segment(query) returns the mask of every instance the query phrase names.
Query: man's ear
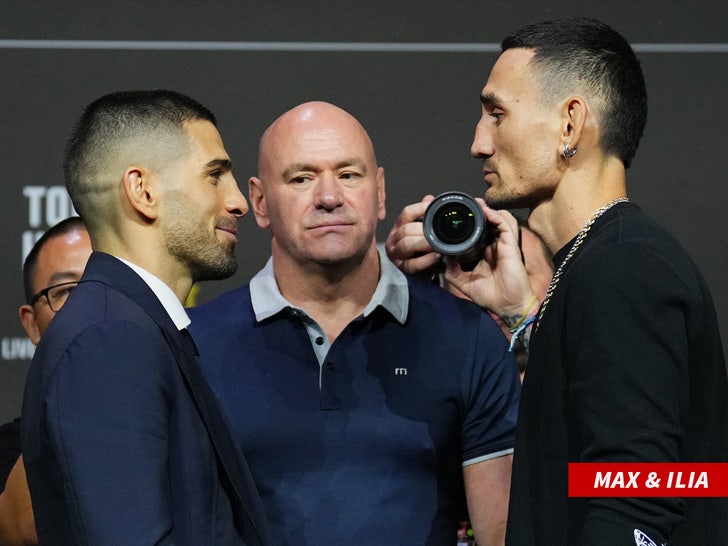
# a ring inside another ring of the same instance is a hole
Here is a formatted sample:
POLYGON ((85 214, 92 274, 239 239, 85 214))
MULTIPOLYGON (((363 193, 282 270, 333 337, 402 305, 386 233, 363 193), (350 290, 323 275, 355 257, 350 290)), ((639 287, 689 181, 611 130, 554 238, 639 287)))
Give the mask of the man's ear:
POLYGON ((133 166, 127 168, 124 174, 122 182, 124 190, 124 194, 130 206, 140 215, 148 220, 153 220, 157 218, 158 212, 157 208, 158 200, 156 195, 151 173, 145 169, 140 167, 133 166))
POLYGON ((33 344, 36 345, 40 342, 40 334, 33 307, 28 304, 24 304, 19 309, 19 314, 20 320, 28 336, 33 344))
POLYGON ((376 181, 377 179, 378 201, 378 218, 380 221, 385 219, 386 215, 386 195, 385 182, 384 167, 378 167, 377 170, 376 181))
POLYGON ((559 151, 563 150, 566 145, 572 150, 576 149, 579 145, 586 122, 589 109, 586 100, 582 97, 578 96, 574 96, 563 102, 562 121, 562 133, 559 151))
POLYGON ((270 226, 270 222, 268 218, 267 209, 263 187, 263 183, 258 177, 251 177, 249 180, 249 194, 250 206, 254 213, 258 226, 263 229, 268 229, 270 226))

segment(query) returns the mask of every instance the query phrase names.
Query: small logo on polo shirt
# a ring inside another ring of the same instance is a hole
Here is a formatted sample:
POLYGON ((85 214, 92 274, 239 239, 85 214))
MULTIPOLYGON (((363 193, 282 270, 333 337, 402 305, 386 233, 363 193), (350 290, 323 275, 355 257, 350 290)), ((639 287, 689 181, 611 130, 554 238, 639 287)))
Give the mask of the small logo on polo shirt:
MULTIPOLYGON (((634 529, 634 534, 635 542, 636 546, 658 546, 655 541, 651 539, 648 535, 638 529, 634 529)), ((662 544, 661 546, 666 546, 666 544, 662 544)))
POLYGON ((405 377, 408 373, 408 372, 407 368, 395 368, 394 372, 396 376, 397 375, 405 375, 405 377))

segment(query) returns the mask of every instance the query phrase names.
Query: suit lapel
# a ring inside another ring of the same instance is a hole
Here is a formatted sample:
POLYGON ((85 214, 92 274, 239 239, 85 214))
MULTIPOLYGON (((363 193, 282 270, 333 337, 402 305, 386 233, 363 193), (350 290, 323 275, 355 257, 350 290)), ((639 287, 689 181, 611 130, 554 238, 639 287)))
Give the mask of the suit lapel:
POLYGON ((177 360, 184 379, 201 415, 207 429, 217 457, 223 482, 227 489, 235 510, 236 520, 247 545, 272 545, 273 542, 259 495, 246 460, 242 452, 236 448, 231 438, 227 424, 216 401, 214 394, 202 374, 196 359, 197 349, 187 329, 173 335, 169 332, 165 332, 171 345, 178 349, 177 354, 182 355, 177 360))
POLYGON ((236 449, 214 395, 202 374, 196 359, 197 349, 187 331, 178 331, 162 304, 149 287, 132 269, 113 256, 93 251, 81 282, 90 281, 101 282, 120 292, 143 308, 160 328, 173 351, 181 374, 206 428, 215 452, 222 481, 232 501, 236 521, 246 543, 250 545, 272 545, 273 541, 264 513, 263 507, 242 450, 236 449))

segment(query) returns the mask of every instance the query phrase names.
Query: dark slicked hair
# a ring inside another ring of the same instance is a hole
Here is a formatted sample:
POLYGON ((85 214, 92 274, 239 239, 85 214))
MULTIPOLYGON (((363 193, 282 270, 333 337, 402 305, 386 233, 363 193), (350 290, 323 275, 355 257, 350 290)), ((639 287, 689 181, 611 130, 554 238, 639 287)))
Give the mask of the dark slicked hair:
POLYGON ((166 146, 172 154, 175 147, 169 144, 182 135, 184 122, 202 120, 217 125, 216 119, 212 112, 190 97, 174 91, 164 90, 132 90, 117 92, 103 96, 87 106, 74 126, 66 146, 63 165, 66 187, 77 211, 90 227, 89 221, 94 220, 91 213, 87 219, 87 195, 100 189, 96 184, 99 176, 103 176, 105 166, 125 148, 135 147, 140 150, 156 147, 161 150, 166 146))
POLYGON ((72 216, 59 222, 47 230, 36 242, 33 246, 25 259, 23 266, 23 278, 25 299, 28 304, 30 304, 35 291, 33 283, 37 268, 40 253, 48 241, 75 231, 86 231, 86 227, 82 219, 77 216, 72 216))
POLYGON ((504 39, 501 45, 502 51, 515 48, 532 49, 535 53, 531 63, 537 70, 537 75, 545 93, 545 100, 561 100, 574 93, 586 93, 595 108, 600 129, 600 143, 605 153, 620 158, 626 169, 630 167, 645 127, 647 115, 647 98, 645 82, 640 64, 630 45, 621 35, 605 24, 597 20, 588 18, 567 18, 540 22, 529 25, 504 39))

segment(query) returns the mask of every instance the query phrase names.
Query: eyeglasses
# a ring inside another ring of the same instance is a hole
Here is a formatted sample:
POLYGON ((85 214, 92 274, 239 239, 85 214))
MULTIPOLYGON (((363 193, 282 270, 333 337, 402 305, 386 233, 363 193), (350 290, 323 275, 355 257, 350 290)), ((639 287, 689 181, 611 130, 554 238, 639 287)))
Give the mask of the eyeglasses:
POLYGON ((72 291, 79 283, 79 281, 71 281, 62 283, 45 288, 36 293, 30 300, 31 305, 35 304, 40 298, 45 297, 51 310, 55 312, 59 311, 65 303, 69 295, 72 291))

